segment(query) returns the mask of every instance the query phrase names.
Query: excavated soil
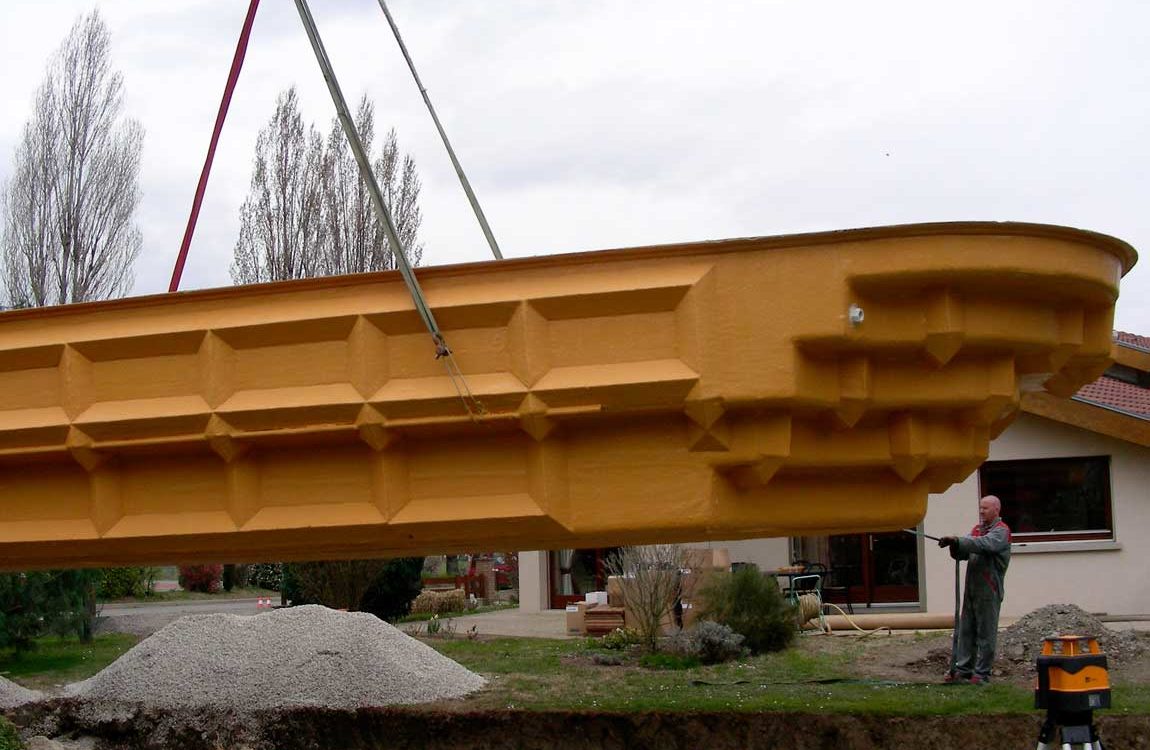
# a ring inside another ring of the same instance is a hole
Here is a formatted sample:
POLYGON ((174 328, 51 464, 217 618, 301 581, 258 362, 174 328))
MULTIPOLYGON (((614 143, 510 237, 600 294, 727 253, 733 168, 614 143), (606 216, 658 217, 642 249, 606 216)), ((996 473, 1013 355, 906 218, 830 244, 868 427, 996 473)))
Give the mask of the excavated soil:
MULTIPOLYGON (((1007 747, 1032 748, 1042 720, 1036 715, 1003 715, 976 722, 967 717, 930 717, 924 718, 786 713, 731 714, 714 712, 613 714, 574 712, 439 712, 416 709, 327 710, 312 708, 259 713, 243 717, 205 710, 137 710, 94 726, 84 722, 83 710, 63 699, 32 712, 20 708, 14 717, 18 723, 57 737, 80 733, 97 739, 97 750, 215 750, 233 748, 248 750, 315 750, 320 747, 359 750, 692 750, 705 746, 709 750, 862 750, 963 748, 967 750, 1000 750, 1007 747)), ((1109 750, 1133 750, 1150 746, 1150 717, 1101 716, 1097 724, 1109 750)))
MULTIPOLYGON (((1074 605, 1054 604, 1033 611, 999 633, 997 656, 991 680, 1027 687, 1032 686, 1036 677, 1035 664, 1045 636, 1072 634, 1095 637, 1107 657, 1109 674, 1112 684, 1150 684, 1150 632, 1110 628, 1100 620, 1074 605)), ((922 635, 903 635, 892 637, 877 634, 859 641, 858 646, 865 656, 856 660, 855 667, 866 676, 912 682, 930 682, 939 680, 949 669, 951 653, 951 631, 922 635)), ((823 647, 833 650, 842 646, 824 642, 823 647)))

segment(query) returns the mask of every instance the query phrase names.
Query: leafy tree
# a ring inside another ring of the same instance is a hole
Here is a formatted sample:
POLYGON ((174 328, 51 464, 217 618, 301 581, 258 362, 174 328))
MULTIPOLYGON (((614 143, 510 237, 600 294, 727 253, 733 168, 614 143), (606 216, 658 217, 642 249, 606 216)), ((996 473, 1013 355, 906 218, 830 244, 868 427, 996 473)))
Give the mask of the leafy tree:
POLYGON ((283 585, 284 567, 283 563, 257 563, 247 565, 247 583, 253 587, 262 588, 274 591, 280 591, 283 585))
POLYGON ((98 596, 103 599, 111 599, 131 597, 145 597, 154 595, 158 568, 152 567, 125 567, 121 568, 109 568, 100 570, 98 576, 98 596))
POLYGON ((284 594, 295 604, 315 603, 337 609, 369 612, 383 619, 393 620, 408 613, 412 602, 421 590, 422 557, 409 558, 290 563, 284 565, 284 594))
MULTIPOLYGON (((240 210, 240 230, 231 271, 235 283, 249 283, 390 269, 395 267, 394 257, 337 118, 325 141, 313 124, 305 126, 294 86, 278 96, 274 113, 258 136, 249 193, 240 210)), ((419 205, 420 182, 411 156, 400 158, 395 130, 390 131, 374 160, 374 172, 412 265, 417 265, 423 252, 417 234, 422 220, 419 205)), ((374 106, 364 96, 357 112, 357 130, 369 155, 374 142, 374 106)))
POLYGON ((341 561, 295 563, 292 567, 301 600, 322 604, 331 608, 358 611, 364 595, 371 583, 384 570, 387 560, 347 560, 341 561))
POLYGON ((132 219, 140 197, 138 182, 143 131, 136 121, 123 117, 123 79, 112 67, 110 35, 98 11, 78 20, 49 64, 15 154, 13 172, 3 191, 2 278, 7 306, 45 306, 124 296, 133 283, 132 266, 141 246, 141 235, 132 219))
POLYGON ((93 570, 55 570, 0 574, 0 646, 23 650, 31 647, 35 638, 49 633, 77 635, 84 642, 91 641, 96 613, 96 588, 100 572, 93 570))
POLYGON ((394 621, 410 613, 411 605, 422 589, 422 571, 424 558, 420 557, 389 559, 382 570, 371 583, 361 599, 360 606, 361 611, 369 612, 384 620, 394 621))

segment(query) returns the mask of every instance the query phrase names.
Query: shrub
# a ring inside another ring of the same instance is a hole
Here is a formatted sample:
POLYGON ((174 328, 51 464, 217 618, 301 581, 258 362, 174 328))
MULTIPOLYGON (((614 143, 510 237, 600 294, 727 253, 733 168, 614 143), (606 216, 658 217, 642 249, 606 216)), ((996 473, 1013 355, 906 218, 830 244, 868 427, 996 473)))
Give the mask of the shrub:
POLYGON ((248 585, 249 569, 250 566, 245 564, 224 564, 221 583, 224 591, 230 592, 237 588, 243 588, 248 585))
POLYGON ((681 655, 695 658, 703 664, 716 664, 739 658, 745 651, 744 645, 745 638, 727 626, 712 621, 702 620, 689 630, 677 634, 670 640, 670 647, 672 651, 681 655))
POLYGON ((358 611, 365 593, 372 583, 384 571, 387 560, 367 559, 363 560, 318 561, 294 563, 288 566, 288 580, 295 586, 288 586, 289 593, 295 594, 298 586, 298 595, 292 596, 293 603, 317 603, 335 609, 358 611))
POLYGON ((280 591, 283 580, 284 572, 282 563, 260 563, 247 565, 247 583, 252 586, 274 591, 280 591))
POLYGON ((388 559, 380 572, 374 578, 363 595, 360 604, 360 610, 371 613, 382 619, 393 622, 409 614, 414 600, 421 592, 421 573, 424 561, 422 557, 388 559))
POLYGON ((223 590, 227 592, 231 592, 235 588, 236 568, 234 564, 224 564, 222 572, 221 583, 223 590))
POLYGON ((754 654, 782 650, 792 643, 796 630, 796 622, 794 608, 779 591, 776 580, 751 568, 744 568, 730 574, 723 573, 712 576, 700 592, 702 603, 699 617, 725 625, 745 638, 744 645, 754 654))
POLYGON ((618 628, 606 634, 593 643, 598 646, 610 650, 625 650, 644 641, 641 634, 631 629, 618 628))
POLYGON ((410 607, 411 614, 443 614, 466 611, 466 596, 463 588, 442 592, 430 590, 423 591, 415 598, 410 607))
POLYGON ((279 589, 282 599, 292 605, 314 604, 319 602, 310 599, 305 596, 302 589, 299 574, 300 563, 282 563, 281 568, 281 580, 279 589))
MULTIPOLYGON (((412 603, 421 591, 421 572, 425 561, 422 557, 405 558, 294 563, 279 565, 281 579, 276 586, 293 605, 306 604, 320 604, 333 608, 367 612, 393 622, 414 611, 412 603)), ((266 575, 265 566, 251 566, 248 579, 254 585, 266 575)), ((436 612, 463 611, 461 607, 454 608, 424 609, 428 613, 436 612)))
POLYGON ((1 715, 0 718, 0 750, 22 750, 24 746, 20 738, 14 725, 1 715))
POLYGON ((108 568, 100 571, 98 594, 100 598, 109 599, 152 596, 155 592, 155 584, 159 569, 152 567, 126 567, 124 568, 108 568))
POLYGON ((178 580, 181 587, 186 590, 208 593, 217 593, 220 589, 223 566, 219 564, 209 564, 207 565, 198 565, 180 566, 178 580))

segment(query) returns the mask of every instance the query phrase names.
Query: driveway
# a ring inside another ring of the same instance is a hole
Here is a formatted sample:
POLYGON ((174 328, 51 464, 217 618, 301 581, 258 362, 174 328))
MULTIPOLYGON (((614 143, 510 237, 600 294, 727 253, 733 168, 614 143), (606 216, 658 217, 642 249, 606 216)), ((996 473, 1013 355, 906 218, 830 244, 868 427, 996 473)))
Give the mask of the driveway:
MULTIPOLYGON (((155 603, 117 603, 103 605, 96 627, 97 633, 116 632, 130 633, 142 638, 151 634, 184 615, 224 613, 238 615, 255 615, 269 610, 257 607, 257 599, 247 599, 207 600, 155 603)), ((479 635, 494 636, 556 638, 567 638, 565 616, 565 611, 524 612, 516 608, 500 612, 493 612, 475 615, 462 615, 454 618, 457 632, 463 634, 474 625, 479 635)), ((408 624, 398 624, 399 629, 407 628, 408 624)), ((272 604, 278 604, 278 597, 273 597, 272 604)))
MULTIPOLYGON (((268 610, 257 607, 258 598, 244 599, 196 600, 154 603, 142 602, 116 603, 103 604, 95 627, 98 633, 117 632, 129 633, 141 637, 145 637, 186 615, 226 613, 237 615, 255 615, 268 610)), ((278 596, 271 601, 278 604, 278 596)))

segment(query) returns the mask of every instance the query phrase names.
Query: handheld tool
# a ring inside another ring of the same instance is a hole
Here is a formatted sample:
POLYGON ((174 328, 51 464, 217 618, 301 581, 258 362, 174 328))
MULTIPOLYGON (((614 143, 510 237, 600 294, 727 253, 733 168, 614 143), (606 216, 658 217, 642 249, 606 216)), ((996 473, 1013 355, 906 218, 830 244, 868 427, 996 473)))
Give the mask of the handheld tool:
MULTIPOLYGON (((960 622, 960 562, 956 559, 954 563, 954 608, 952 642, 952 647, 948 675, 954 675, 955 671, 958 638, 960 622)), ((916 529, 904 528, 904 532, 938 542, 940 538, 927 534, 916 529)))

